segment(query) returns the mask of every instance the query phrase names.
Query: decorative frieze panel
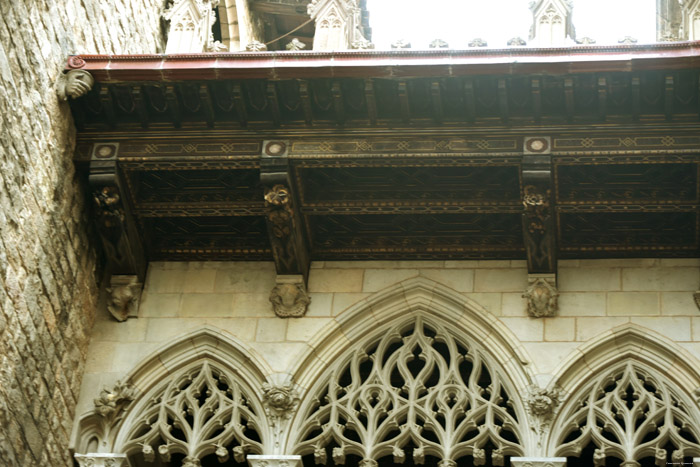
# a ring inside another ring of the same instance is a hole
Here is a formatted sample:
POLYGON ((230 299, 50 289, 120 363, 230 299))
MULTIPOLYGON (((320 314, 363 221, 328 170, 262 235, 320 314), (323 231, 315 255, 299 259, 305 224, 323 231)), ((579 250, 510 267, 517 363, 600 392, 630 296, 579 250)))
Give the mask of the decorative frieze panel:
POLYGON ((628 362, 596 378, 566 404, 553 430, 553 440, 557 455, 580 457, 584 451, 591 452, 589 462, 596 467, 605 466, 608 458, 614 458, 629 466, 636 465, 644 459, 652 460, 658 465, 680 464, 694 456, 700 455, 700 429, 697 423, 700 416, 697 406, 669 384, 668 379, 655 371, 628 362))
POLYGON ((494 367, 478 345, 467 344, 458 339, 446 328, 418 317, 411 321, 385 330, 382 335, 356 347, 336 365, 327 369, 323 381, 312 390, 312 397, 302 410, 303 417, 296 431, 295 453, 312 456, 319 465, 342 465, 346 462, 357 462, 363 466, 376 466, 380 459, 392 459, 396 465, 412 458, 414 464, 422 464, 430 457, 443 466, 453 466, 461 462, 483 465, 488 457, 494 466, 503 466, 506 456, 523 454, 523 433, 517 404, 500 370, 494 367))

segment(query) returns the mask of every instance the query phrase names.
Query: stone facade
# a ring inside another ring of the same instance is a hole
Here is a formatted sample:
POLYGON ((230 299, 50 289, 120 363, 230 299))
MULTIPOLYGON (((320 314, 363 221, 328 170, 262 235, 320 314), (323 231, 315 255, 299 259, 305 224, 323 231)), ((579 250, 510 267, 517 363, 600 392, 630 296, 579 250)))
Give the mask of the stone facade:
MULTIPOLYGON (((580 397, 581 387, 594 374, 630 360, 652 365, 678 384, 689 399, 700 380, 692 369, 700 360, 700 318, 692 296, 700 280, 699 259, 632 259, 624 260, 565 260, 559 262, 559 307, 557 317, 536 318, 529 316, 523 292, 529 283, 525 261, 428 261, 312 262, 308 288, 311 303, 304 318, 277 318, 268 298, 277 278, 273 262, 151 262, 138 317, 119 324, 105 311, 98 314, 89 350, 78 414, 90 414, 99 388, 114 386, 118 380, 129 380, 141 391, 151 391, 155 380, 160 382, 213 351, 213 362, 219 361, 214 348, 230 356, 230 364, 252 365, 248 399, 263 396, 266 380, 282 387, 293 384, 302 401, 299 412, 306 410, 309 390, 317 390, 319 373, 343 363, 367 335, 415 313, 429 320, 438 317, 472 333, 494 366, 489 369, 495 381, 497 370, 512 381, 511 394, 519 394, 524 413, 529 413, 540 437, 522 450, 505 448, 499 455, 524 456, 561 456, 555 445, 548 448, 545 439, 558 411, 570 410, 572 397, 580 397), (544 413, 540 400, 552 400, 544 413), (229 352, 221 342, 236 343, 229 352)), ((296 454, 304 452, 271 452, 262 448, 249 454, 296 454)), ((77 453, 84 449, 77 434, 74 440, 77 453)), ((330 450, 317 451, 318 456, 330 456, 330 450)), ((482 452, 474 447, 474 458, 482 452)), ((141 404, 133 412, 141 412, 141 404)))
POLYGON ((86 226, 88 213, 80 181, 76 180, 72 159, 75 137, 69 106, 57 98, 55 84, 69 54, 86 53, 133 53, 162 51, 163 42, 160 33, 161 0, 139 0, 104 2, 86 2, 68 0, 64 2, 0 1, 0 168, 0 332, 0 464, 4 466, 73 466, 68 446, 96 305, 98 263, 86 226))

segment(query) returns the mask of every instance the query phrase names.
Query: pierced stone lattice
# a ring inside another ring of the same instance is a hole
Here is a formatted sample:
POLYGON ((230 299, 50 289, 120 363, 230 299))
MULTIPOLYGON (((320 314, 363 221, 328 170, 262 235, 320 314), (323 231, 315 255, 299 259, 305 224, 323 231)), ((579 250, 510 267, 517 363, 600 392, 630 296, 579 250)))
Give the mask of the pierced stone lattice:
POLYGON ((169 460, 172 453, 185 456, 183 462, 198 466, 201 459, 213 454, 222 462, 229 458, 229 449, 236 462, 243 463, 247 453, 261 453, 261 414, 257 413, 249 399, 231 373, 218 368, 207 361, 195 367, 187 369, 175 376, 167 386, 157 391, 142 410, 139 419, 130 427, 127 440, 121 451, 131 454, 141 453, 147 462, 155 457, 157 451, 162 460, 169 460))
POLYGON ((379 339, 355 348, 350 359, 332 367, 313 404, 305 410, 295 450, 300 455, 313 454, 316 464, 325 464, 332 459, 334 465, 344 465, 347 456, 357 456, 363 466, 377 465, 377 460, 385 457, 401 464, 410 459, 414 464, 423 464, 429 456, 444 466, 455 465, 457 459, 472 455, 474 465, 485 465, 490 457, 492 465, 504 465, 506 455, 522 455, 521 438, 518 417, 501 375, 489 366, 481 351, 475 346, 465 346, 451 335, 445 327, 426 323, 422 318, 417 319, 388 331, 379 339))
POLYGON ((682 462, 684 458, 700 455, 700 426, 695 409, 674 391, 663 383, 664 378, 652 371, 638 368, 630 362, 623 366, 596 379, 577 400, 562 413, 555 433, 560 433, 556 455, 580 457, 586 448, 591 456, 590 465, 605 466, 607 458, 617 458, 630 467, 645 458, 653 459, 656 465, 670 465, 674 462, 682 462))

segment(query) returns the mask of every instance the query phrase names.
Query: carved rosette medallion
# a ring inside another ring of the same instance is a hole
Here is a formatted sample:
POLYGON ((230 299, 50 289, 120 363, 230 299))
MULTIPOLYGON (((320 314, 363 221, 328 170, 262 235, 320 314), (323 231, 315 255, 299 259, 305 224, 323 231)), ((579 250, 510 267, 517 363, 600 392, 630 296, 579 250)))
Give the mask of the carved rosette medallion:
POLYGON ((527 299, 527 311, 529 316, 534 317, 550 317, 555 316, 558 309, 558 291, 556 287, 555 274, 545 274, 539 275, 533 274, 528 277, 529 285, 522 297, 527 299))
POLYGON ((286 420, 290 419, 299 404, 299 397, 291 384, 280 386, 274 386, 267 383, 263 385, 263 403, 266 412, 271 422, 283 419, 286 420))
POLYGON ((60 100, 67 101, 69 97, 73 99, 76 99, 88 93, 92 88, 95 82, 94 78, 88 71, 77 69, 73 69, 64 74, 59 74, 57 85, 57 94, 60 100))

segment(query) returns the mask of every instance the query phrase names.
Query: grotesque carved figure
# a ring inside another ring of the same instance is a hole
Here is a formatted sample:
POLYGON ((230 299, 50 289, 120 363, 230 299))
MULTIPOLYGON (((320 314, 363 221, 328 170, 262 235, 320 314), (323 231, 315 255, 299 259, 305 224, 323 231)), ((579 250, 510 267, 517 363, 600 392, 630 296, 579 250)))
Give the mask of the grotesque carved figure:
POLYGON ((282 283, 278 284, 271 290, 270 301, 272 303, 275 314, 279 317, 300 317, 304 315, 307 307, 310 302, 310 299, 305 289, 304 285, 301 283, 282 283))
POLYGON ((141 286, 136 276, 113 276, 110 285, 112 286, 107 289, 108 296, 107 307, 109 312, 119 321, 124 321, 130 316, 135 316, 137 313, 138 304, 140 296, 141 286))
POLYGON ((94 399, 94 403, 96 412, 103 417, 108 418, 116 414, 124 407, 133 400, 136 394, 136 391, 130 384, 117 381, 113 389, 103 388, 98 398, 94 399))
POLYGON ((88 72, 84 70, 78 70, 74 69, 67 72, 67 73, 59 75, 57 86, 57 93, 59 98, 64 101, 68 100, 68 97, 75 99, 87 94, 92 88, 95 82, 93 76, 88 72))

